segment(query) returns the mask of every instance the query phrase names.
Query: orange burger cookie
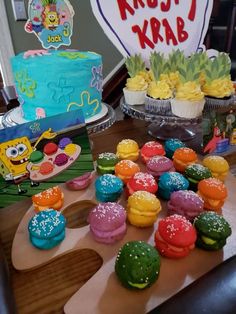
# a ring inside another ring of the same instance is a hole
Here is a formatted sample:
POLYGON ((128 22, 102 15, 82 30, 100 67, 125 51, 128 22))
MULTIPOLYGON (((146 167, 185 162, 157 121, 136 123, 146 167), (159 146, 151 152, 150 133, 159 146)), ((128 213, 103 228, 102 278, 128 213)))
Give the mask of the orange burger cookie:
POLYGON ((209 178, 207 179, 201 180, 198 185, 198 192, 197 192, 202 198, 204 202, 204 208, 207 210, 219 211, 222 207, 226 198, 227 198, 227 189, 225 185, 218 179, 214 178, 209 178))
POLYGON ((176 170, 176 171, 180 172, 184 172, 187 166, 191 164, 193 164, 197 162, 197 156, 196 152, 192 149, 184 147, 181 147, 176 150, 173 155, 173 163, 176 170))
POLYGON ((64 197, 64 195, 60 188, 57 186, 50 188, 32 196, 32 200, 34 207, 35 211, 37 212, 50 208, 57 210, 60 210, 63 205, 64 197))
POLYGON ((127 183, 128 181, 135 173, 140 172, 140 169, 138 165, 134 162, 130 160, 122 160, 116 164, 115 167, 115 175, 119 177, 124 183, 127 183))

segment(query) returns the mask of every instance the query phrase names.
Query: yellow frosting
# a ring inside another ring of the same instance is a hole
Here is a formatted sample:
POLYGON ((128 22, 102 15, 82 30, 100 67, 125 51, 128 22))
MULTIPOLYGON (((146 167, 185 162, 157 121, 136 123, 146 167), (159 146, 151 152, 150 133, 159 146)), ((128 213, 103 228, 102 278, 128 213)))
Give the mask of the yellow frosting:
POLYGON ((229 77, 224 77, 226 78, 222 78, 216 79, 209 83, 206 83, 202 88, 202 89, 206 96, 210 96, 218 98, 228 97, 229 96, 233 93, 234 93, 234 89, 233 84, 229 77))
POLYGON ((135 91, 143 91, 147 89, 148 88, 148 84, 145 79, 144 79, 142 75, 137 75, 135 76, 127 79, 126 87, 128 90, 135 91))
POLYGON ((206 81, 206 76, 204 71, 201 71, 200 74, 199 78, 199 82, 201 86, 205 85, 206 81))
POLYGON ((150 83, 151 81, 151 77, 149 72, 147 71, 141 71, 137 74, 143 77, 147 83, 150 83))
POLYGON ((200 85, 193 81, 190 81, 179 85, 175 96, 176 98, 181 100, 196 101, 202 100, 204 98, 204 94, 201 90, 200 85))
POLYGON ((175 72, 171 72, 169 73, 169 77, 171 84, 172 88, 174 88, 178 86, 180 82, 179 76, 179 72, 177 71, 175 72))
POLYGON ((169 85, 168 85, 166 81, 158 81, 156 82, 152 81, 149 85, 147 92, 148 95, 155 99, 167 99, 172 97, 172 92, 169 85))

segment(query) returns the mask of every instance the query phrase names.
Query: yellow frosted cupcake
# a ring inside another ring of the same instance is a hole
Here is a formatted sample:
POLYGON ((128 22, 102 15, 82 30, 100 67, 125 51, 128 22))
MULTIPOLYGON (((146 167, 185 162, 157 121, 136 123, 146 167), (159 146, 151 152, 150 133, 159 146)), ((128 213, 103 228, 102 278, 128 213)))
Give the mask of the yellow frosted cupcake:
POLYGON ((149 84, 145 98, 145 110, 149 112, 154 113, 161 115, 171 115, 170 99, 172 98, 172 91, 169 84, 168 80, 168 76, 165 72, 165 70, 168 66, 167 60, 165 60, 163 54, 154 52, 150 57, 150 64, 153 81, 149 84), (162 81, 161 78, 161 73, 162 75, 162 81))
POLYGON ((145 64, 141 57, 141 55, 133 55, 135 56, 128 57, 126 60, 126 67, 128 71, 128 73, 130 77, 127 79, 126 86, 123 90, 125 101, 127 104, 132 105, 137 105, 144 104, 144 101, 148 85, 149 76, 147 71, 146 70, 145 64))
POLYGON ((201 116, 205 103, 204 94, 201 90, 199 79, 200 70, 196 67, 192 58, 183 58, 181 63, 179 64, 180 82, 176 89, 175 98, 171 100, 171 109, 173 114, 179 117, 191 119, 201 116))
POLYGON ((204 91, 206 102, 206 109, 215 109, 226 106, 230 105, 233 101, 234 88, 233 83, 230 76, 231 62, 229 56, 225 53, 219 53, 217 57, 212 60, 208 59, 205 72, 206 77, 206 81, 202 88, 203 93, 204 91))

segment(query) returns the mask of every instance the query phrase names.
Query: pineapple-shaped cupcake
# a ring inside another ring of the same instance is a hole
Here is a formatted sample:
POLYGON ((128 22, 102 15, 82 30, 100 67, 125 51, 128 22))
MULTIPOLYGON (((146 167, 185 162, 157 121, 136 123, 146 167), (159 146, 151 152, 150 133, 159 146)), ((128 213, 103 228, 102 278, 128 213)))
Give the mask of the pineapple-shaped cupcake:
POLYGON ((162 81, 160 78, 162 73, 165 73, 165 69, 168 65, 167 61, 161 53, 153 52, 150 56, 150 65, 152 81, 150 82, 148 87, 147 94, 145 97, 145 110, 149 112, 154 113, 161 115, 171 115, 170 100, 172 96, 172 91, 168 81, 164 79, 162 81))
POLYGON ((207 63, 209 59, 206 52, 204 51, 205 52, 200 51, 202 52, 197 52, 191 55, 192 61, 194 63, 194 67, 196 67, 200 70, 199 77, 199 81, 201 88, 206 82, 206 76, 205 71, 207 63))
POLYGON ((175 96, 171 101, 171 109, 173 114, 179 117, 190 119, 195 118, 201 115, 205 104, 204 94, 201 90, 199 81, 200 69, 196 65, 193 58, 190 57, 188 58, 183 57, 179 65, 178 69, 180 77, 180 82, 176 89, 175 96))
MULTIPOLYGON (((173 91, 176 89, 180 82, 180 79, 178 69, 178 65, 184 57, 184 53, 178 49, 176 50, 174 50, 169 54, 168 59, 168 63, 170 68, 169 73, 169 78, 170 86, 173 91)), ((161 80, 163 76, 161 74, 161 80)))
POLYGON ((232 103, 234 90, 233 84, 231 80, 230 73, 231 64, 229 56, 225 53, 219 53, 217 57, 212 60, 208 59, 205 70, 206 80, 205 84, 201 87, 205 95, 206 101, 206 109, 211 109, 218 108, 223 106, 227 106, 232 103))
POLYGON ((139 55, 135 54, 134 56, 131 56, 127 58, 125 63, 128 73, 130 77, 127 79, 126 86, 123 90, 124 96, 125 98, 125 102, 130 105, 137 105, 144 104, 144 101, 148 85, 149 76, 147 71, 146 70, 145 64, 140 54, 139 55))

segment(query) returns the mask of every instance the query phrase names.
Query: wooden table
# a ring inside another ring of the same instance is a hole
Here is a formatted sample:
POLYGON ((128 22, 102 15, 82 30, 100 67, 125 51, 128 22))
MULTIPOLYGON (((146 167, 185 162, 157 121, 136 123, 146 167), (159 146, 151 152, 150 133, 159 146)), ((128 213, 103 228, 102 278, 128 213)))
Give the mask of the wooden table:
MULTIPOLYGON (((12 280, 12 284, 19 314, 20 313, 62 313, 64 305, 71 297, 102 265, 102 259, 96 252, 86 249, 82 250, 75 254, 68 254, 50 263, 44 267, 26 272, 19 272, 14 269, 11 262, 11 247, 14 236, 19 223, 32 203, 30 199, 28 200, 21 202, 0 210, 0 232, 3 249, 5 253, 9 267, 12 280)), ((107 151, 115 152, 116 146, 119 141, 125 138, 131 138, 137 141, 141 147, 147 141, 152 139, 147 133, 147 123, 139 120, 129 119, 117 122, 110 128, 101 133, 91 135, 92 147, 93 155, 95 160, 99 153, 107 151)), ((223 260, 222 251, 211 257, 206 258, 207 271, 223 260)), ((82 226, 86 224, 86 216, 91 206, 81 208, 81 214, 76 216, 77 226, 82 226)), ((230 175, 229 188, 233 191, 236 187, 236 180, 230 175)), ((235 247, 231 245, 230 249, 225 254, 225 258, 233 255, 235 247)), ((228 209, 233 207, 236 201, 235 197, 232 204, 230 199, 227 203, 228 209)), ((197 271, 191 275, 196 279, 201 275, 201 271, 197 271)), ((235 157, 233 155, 228 157, 231 163, 235 163, 235 157)), ((73 223, 74 217, 72 212, 70 224, 73 223)), ((88 302, 93 296, 88 296, 88 302)), ((173 289, 172 294, 176 293, 173 289)), ((236 222, 234 226, 236 230, 236 222)), ((77 313, 80 313, 79 308, 77 313)))

